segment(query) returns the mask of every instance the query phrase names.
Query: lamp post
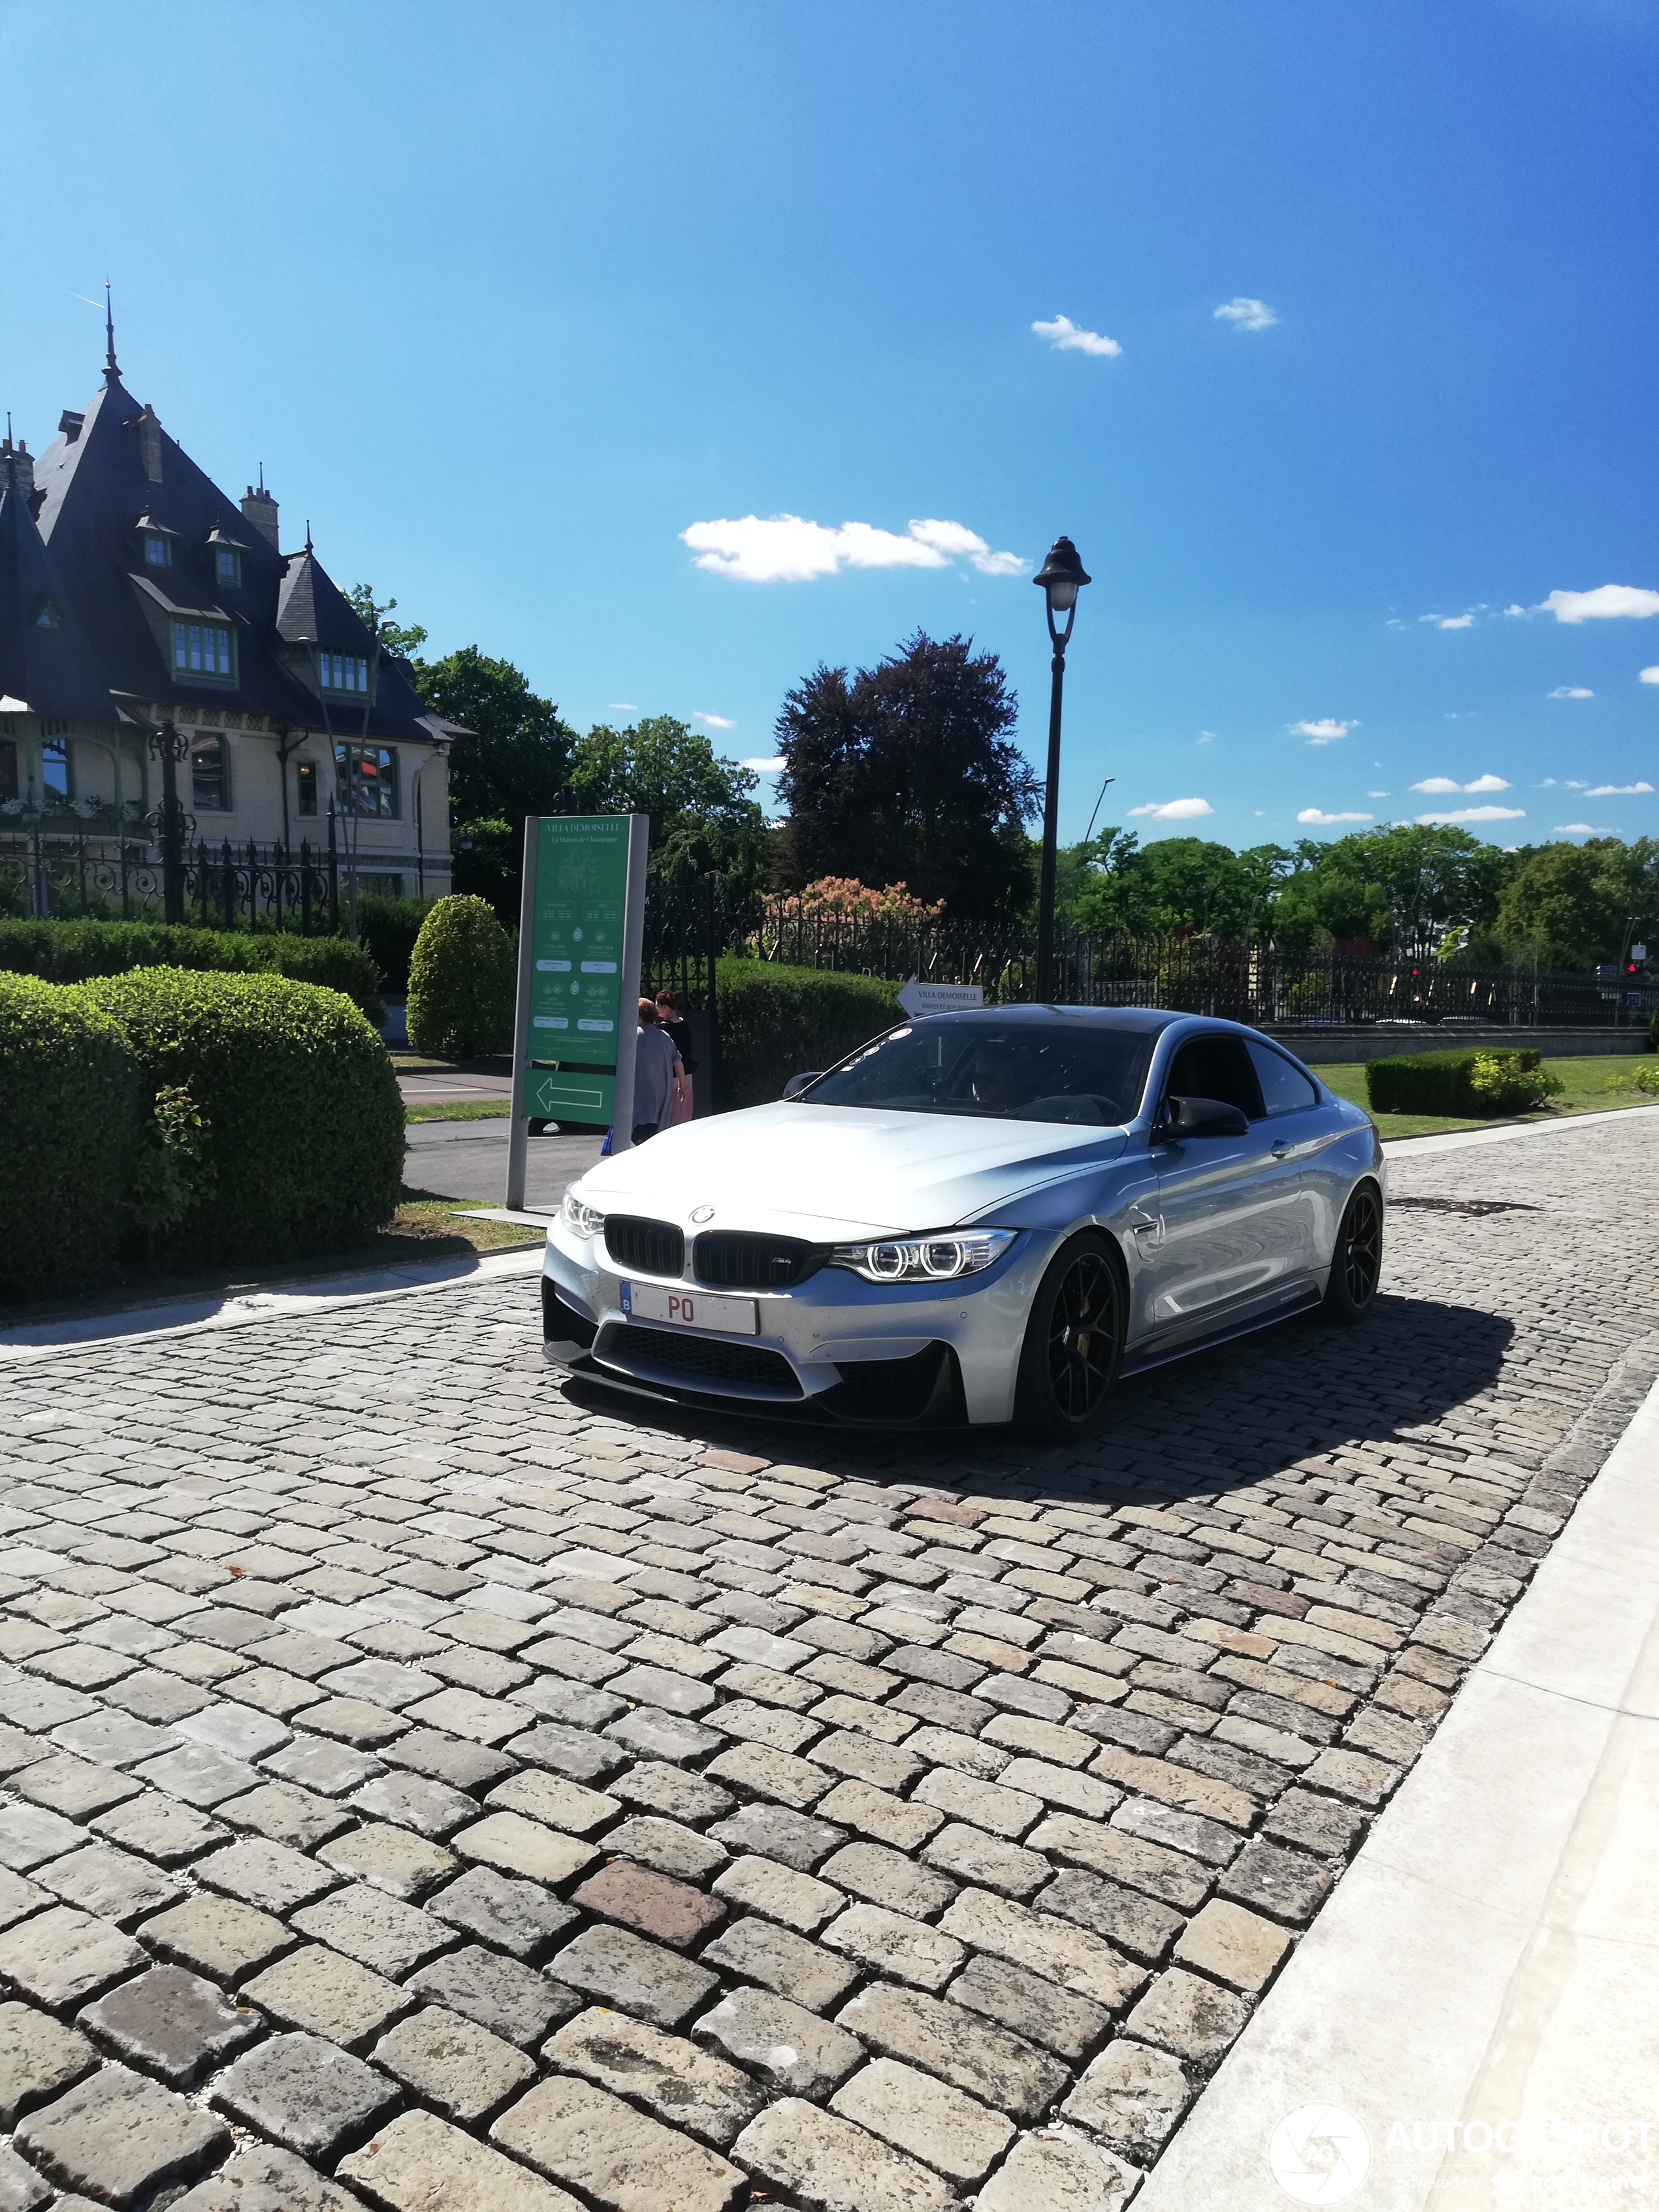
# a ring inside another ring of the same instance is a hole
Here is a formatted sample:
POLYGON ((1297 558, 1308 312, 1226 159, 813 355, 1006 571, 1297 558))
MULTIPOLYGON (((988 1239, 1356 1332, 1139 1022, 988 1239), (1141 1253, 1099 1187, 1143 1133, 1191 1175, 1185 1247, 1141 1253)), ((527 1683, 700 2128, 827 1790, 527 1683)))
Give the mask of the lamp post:
POLYGON ((149 756, 161 759, 163 790, 161 806, 149 817, 161 846, 164 920, 167 924, 183 923, 185 898, 185 845, 195 825, 178 796, 177 769, 189 756, 190 742, 167 718, 159 728, 151 726, 149 738, 149 756))
POLYGON ((1043 565, 1032 580, 1044 590, 1048 629, 1054 648, 1051 666, 1051 696, 1039 898, 1037 963, 1037 996, 1040 1002, 1050 1002, 1054 990, 1053 952, 1057 842, 1057 821, 1064 658, 1075 616, 1078 591, 1091 581, 1068 536, 1056 538, 1043 565), (1064 629, 1056 627, 1056 614, 1065 616, 1064 629))

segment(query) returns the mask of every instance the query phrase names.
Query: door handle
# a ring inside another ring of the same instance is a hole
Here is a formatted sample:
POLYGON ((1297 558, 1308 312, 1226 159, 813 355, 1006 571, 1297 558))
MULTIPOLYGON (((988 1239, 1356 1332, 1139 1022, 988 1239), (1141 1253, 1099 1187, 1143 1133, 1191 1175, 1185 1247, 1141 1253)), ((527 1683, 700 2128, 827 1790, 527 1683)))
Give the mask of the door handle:
POLYGON ((1282 1161, 1291 1157, 1294 1148, 1285 1139, 1275 1140, 1270 1149, 1271 1156, 1276 1160, 1282 1161))

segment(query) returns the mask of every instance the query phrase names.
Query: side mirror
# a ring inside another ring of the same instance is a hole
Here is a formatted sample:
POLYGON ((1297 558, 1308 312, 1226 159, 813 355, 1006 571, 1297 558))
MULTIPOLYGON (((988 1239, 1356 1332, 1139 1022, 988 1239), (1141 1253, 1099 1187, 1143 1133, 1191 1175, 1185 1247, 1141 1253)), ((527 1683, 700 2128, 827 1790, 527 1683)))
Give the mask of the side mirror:
POLYGON ((792 1075, 787 1081, 782 1096, 786 1102, 795 1098, 809 1085, 817 1080, 822 1071, 807 1071, 792 1075))
POLYGON ((1249 1127, 1248 1117, 1237 1107, 1214 1099, 1185 1097, 1169 1097, 1165 1101, 1161 1132, 1169 1140, 1247 1135, 1249 1127))

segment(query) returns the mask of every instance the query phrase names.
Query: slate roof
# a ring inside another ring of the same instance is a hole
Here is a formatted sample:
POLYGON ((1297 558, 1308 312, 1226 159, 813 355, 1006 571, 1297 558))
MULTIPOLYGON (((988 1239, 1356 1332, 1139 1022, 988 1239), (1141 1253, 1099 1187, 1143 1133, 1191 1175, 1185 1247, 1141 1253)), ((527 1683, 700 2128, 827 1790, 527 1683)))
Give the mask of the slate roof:
MULTIPOLYGON (((129 393, 112 368, 80 418, 66 410, 60 434, 34 464, 38 526, 21 498, 0 550, 0 664, 9 668, 32 641, 26 602, 46 560, 65 621, 29 663, 34 692, 5 678, 0 687, 44 714, 114 721, 123 696, 170 705, 189 703, 261 714, 283 724, 356 735, 363 726, 361 699, 319 699, 304 658, 284 654, 283 646, 313 644, 368 657, 369 632, 312 551, 282 555, 129 393), (223 621, 237 633, 235 681, 194 680, 173 670, 170 644, 173 619, 223 621), (145 567, 137 526, 142 519, 171 536, 171 564, 145 567), (227 543, 240 550, 240 582, 232 586, 218 580, 214 550, 227 543), (145 446, 160 453, 160 481, 145 468, 145 446)), ((454 729, 418 699, 402 661, 383 659, 368 729, 381 740, 441 738, 454 729)))
POLYGON ((107 683, 71 598, 58 578, 25 495, 14 479, 0 476, 0 697, 37 713, 74 719, 112 720, 107 683), (42 626, 42 615, 56 617, 52 626, 42 626))

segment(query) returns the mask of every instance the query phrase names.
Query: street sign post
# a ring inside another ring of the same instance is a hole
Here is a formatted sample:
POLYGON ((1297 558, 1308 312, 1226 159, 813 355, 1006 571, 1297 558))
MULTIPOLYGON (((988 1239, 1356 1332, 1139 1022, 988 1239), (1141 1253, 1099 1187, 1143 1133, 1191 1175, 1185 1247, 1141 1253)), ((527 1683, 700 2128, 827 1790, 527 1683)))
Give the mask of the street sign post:
POLYGON ((985 1000, 982 986, 921 983, 913 976, 896 994, 901 1008, 914 1019, 927 1015, 981 1008, 985 1000))
POLYGON ((567 1120, 612 1127, 612 1151, 629 1146, 649 819, 645 814, 526 818, 507 1192, 507 1208, 523 1209, 529 1119, 567 1120))

